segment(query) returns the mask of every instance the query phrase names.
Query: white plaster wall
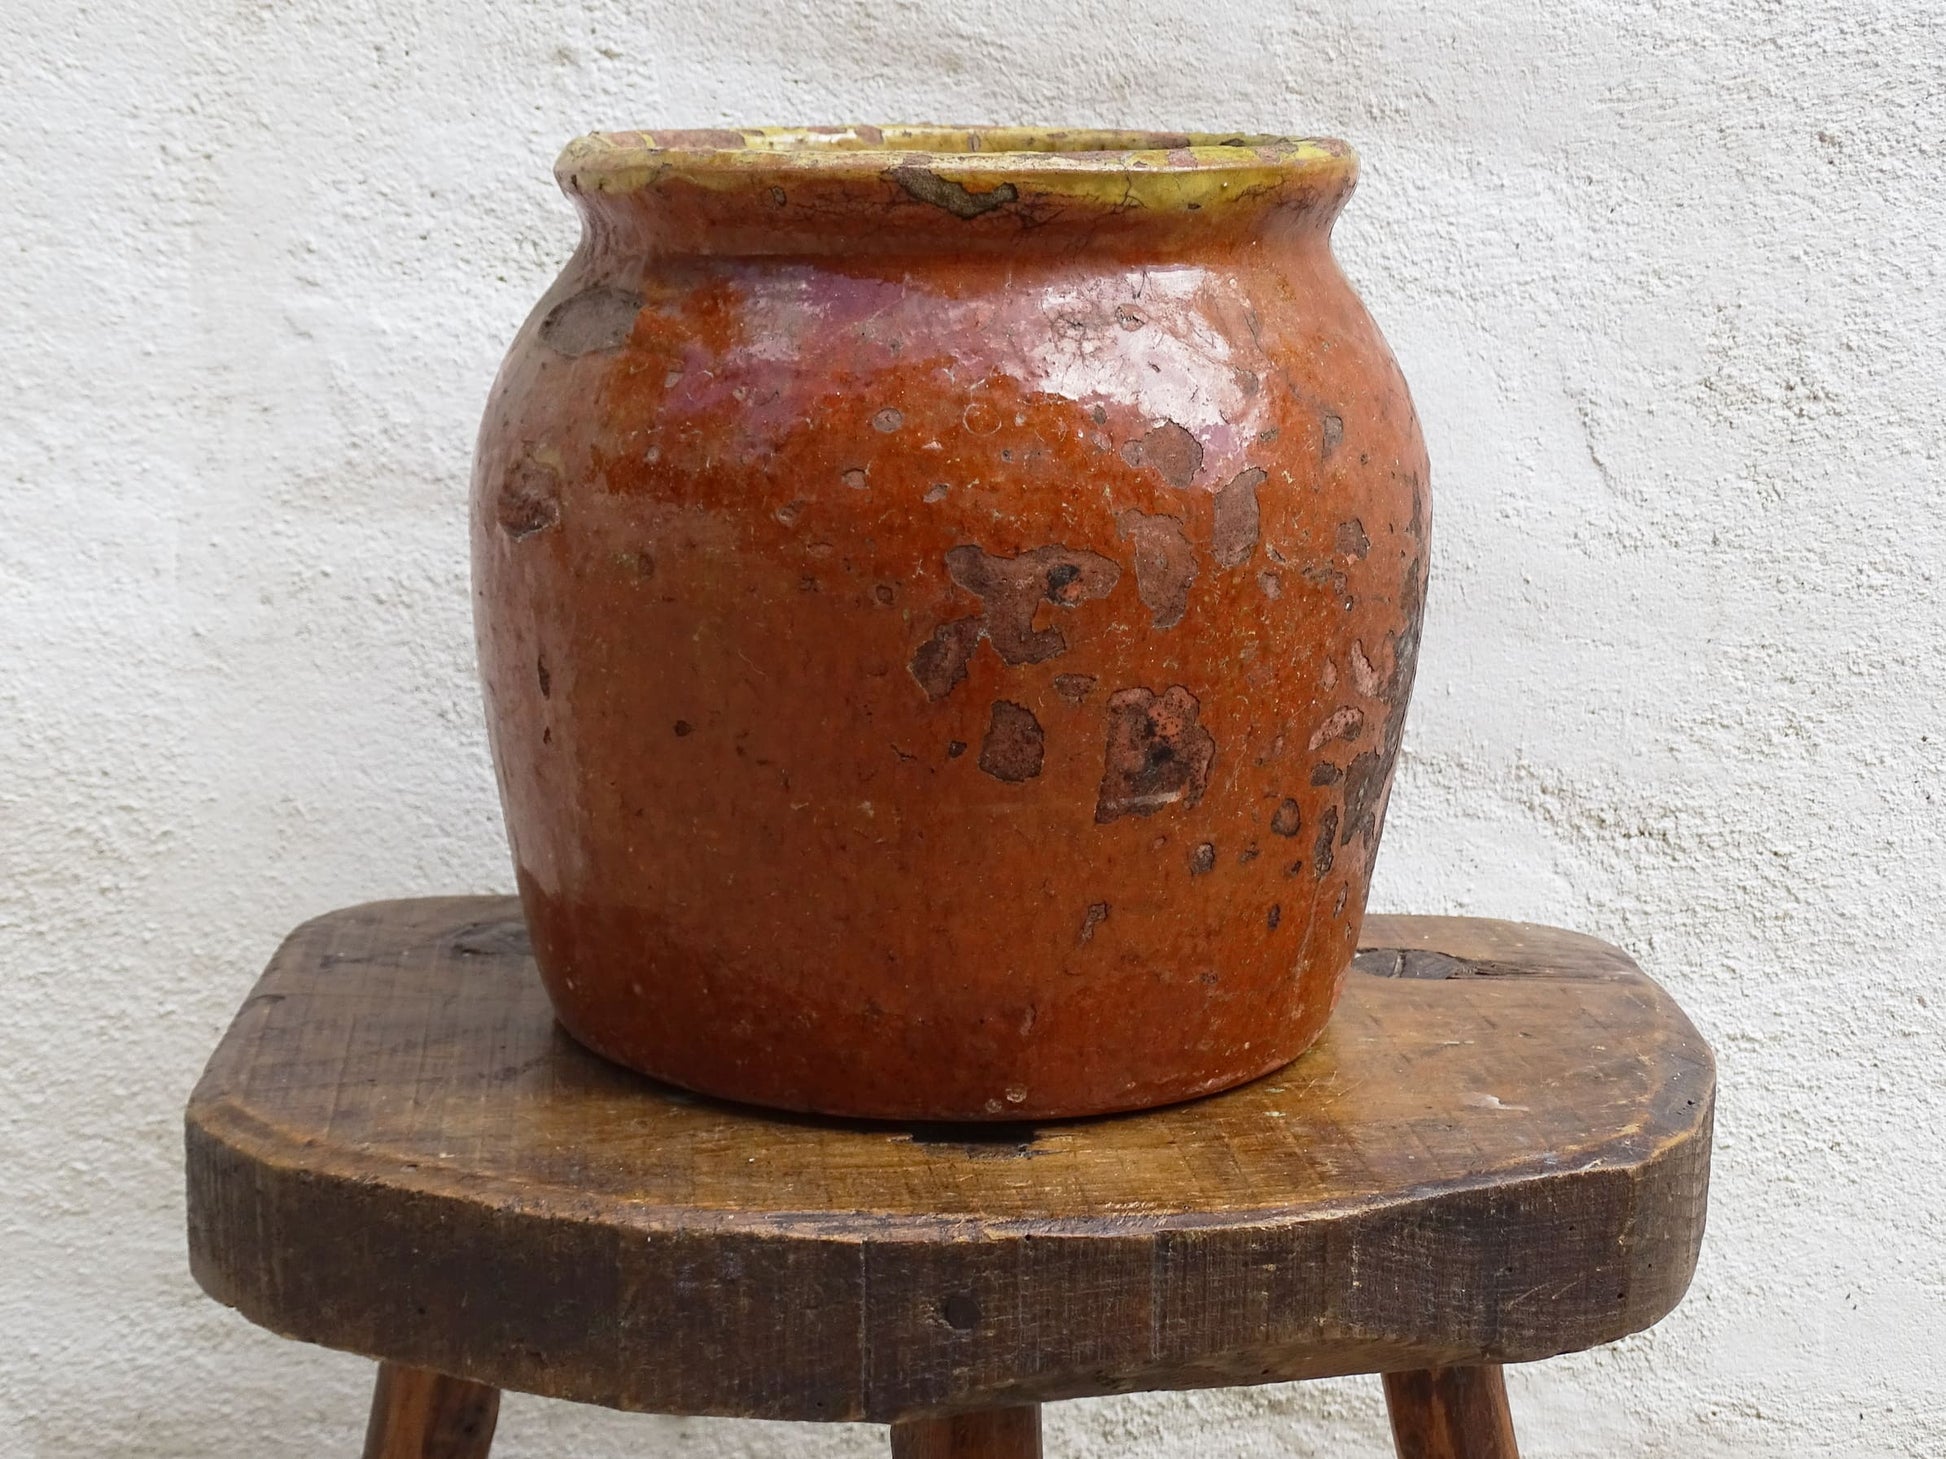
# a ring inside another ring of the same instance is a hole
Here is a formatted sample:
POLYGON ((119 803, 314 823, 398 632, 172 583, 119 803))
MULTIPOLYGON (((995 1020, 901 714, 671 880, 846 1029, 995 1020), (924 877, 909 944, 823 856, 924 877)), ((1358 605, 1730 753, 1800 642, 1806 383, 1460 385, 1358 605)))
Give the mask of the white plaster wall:
MULTIPOLYGON (((283 929, 358 898, 509 885, 472 667, 461 505, 476 414, 503 345, 576 236, 547 171, 560 142, 594 126, 935 118, 1329 131, 1355 141, 1367 164, 1338 245, 1413 382, 1435 463, 1438 534, 1429 628, 1376 906, 1550 919, 1619 940, 1679 994, 1719 1050, 1723 1083, 1712 1229, 1689 1302, 1651 1334, 1510 1375, 1530 1456, 1910 1456, 1946 1454, 1942 923, 1946 321, 1946 25, 1930 1, 1420 4, 1418 0, 1121 0, 699 0, 663 7, 584 0, 155 0, 119 5, 10 0, 0 32, 0 1407, 0 1455, 208 1457, 356 1453, 368 1365, 270 1338, 199 1296, 183 1269, 178 1115, 202 1060, 283 929)), ((1054 1454, 1378 1456, 1387 1451, 1374 1381, 1062 1405, 1049 1414, 1054 1454)), ((500 1454, 760 1459, 878 1454, 880 1432, 629 1417, 510 1399, 500 1454)))

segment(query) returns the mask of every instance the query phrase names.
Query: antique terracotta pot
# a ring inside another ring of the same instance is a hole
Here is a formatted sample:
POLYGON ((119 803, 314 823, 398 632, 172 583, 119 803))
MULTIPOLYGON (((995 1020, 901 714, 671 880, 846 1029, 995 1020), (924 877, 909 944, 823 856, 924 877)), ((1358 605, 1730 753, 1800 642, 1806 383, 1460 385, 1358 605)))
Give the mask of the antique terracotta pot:
POLYGON ((1144 1107, 1235 1085, 1295 1058, 1325 1025, 1355 946, 1413 675, 1428 557, 1427 461, 1404 380, 1328 248, 1357 163, 1339 142, 1133 133, 862 127, 847 130, 604 134, 570 144, 556 170, 585 223, 579 250, 518 335, 493 391, 477 449, 472 526, 478 633, 493 748, 534 954, 562 1024, 598 1053, 691 1089, 790 1109, 911 1119, 1028 1119, 1144 1107))

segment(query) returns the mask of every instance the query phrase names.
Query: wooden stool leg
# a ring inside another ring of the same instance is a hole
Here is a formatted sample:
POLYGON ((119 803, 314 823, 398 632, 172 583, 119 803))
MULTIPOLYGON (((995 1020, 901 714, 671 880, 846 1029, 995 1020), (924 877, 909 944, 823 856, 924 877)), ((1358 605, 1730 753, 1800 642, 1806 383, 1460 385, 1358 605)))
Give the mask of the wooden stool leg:
POLYGON ((1383 1382, 1398 1459, 1519 1459, 1501 1368, 1498 1364, 1418 1370, 1384 1374, 1383 1382))
POLYGON ((487 1459, 496 1425, 500 1394, 496 1388, 392 1363, 380 1364, 364 1450, 364 1459, 487 1459))
POLYGON ((1041 1459, 1041 1424, 1038 1404, 898 1422, 891 1426, 891 1459, 1041 1459))

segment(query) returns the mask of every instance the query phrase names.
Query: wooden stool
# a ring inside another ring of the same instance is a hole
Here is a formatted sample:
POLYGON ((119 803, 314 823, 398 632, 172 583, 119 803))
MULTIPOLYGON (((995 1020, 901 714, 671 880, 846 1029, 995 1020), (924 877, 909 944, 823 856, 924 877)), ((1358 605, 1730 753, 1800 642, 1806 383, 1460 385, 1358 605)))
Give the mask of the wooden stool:
POLYGON ((1029 1127, 891 1127, 761 1113, 664 1088, 585 1053, 553 1025, 513 899, 465 897, 360 906, 306 924, 279 951, 214 1056, 187 1112, 191 1267, 208 1293, 276 1332, 381 1359, 367 1459, 485 1456, 503 1387, 634 1411, 890 1423, 897 1459, 1026 1459, 1039 1453, 1039 1403, 1081 1396, 1382 1372, 1400 1455, 1498 1459, 1516 1454, 1499 1365, 1590 1347, 1654 1324, 1686 1290, 1703 1230, 1713 1095, 1710 1052, 1674 1003, 1615 948, 1562 930, 1468 919, 1373 916, 1340 1009, 1319 1046, 1281 1073, 1212 1099, 1139 1115, 1029 1127))

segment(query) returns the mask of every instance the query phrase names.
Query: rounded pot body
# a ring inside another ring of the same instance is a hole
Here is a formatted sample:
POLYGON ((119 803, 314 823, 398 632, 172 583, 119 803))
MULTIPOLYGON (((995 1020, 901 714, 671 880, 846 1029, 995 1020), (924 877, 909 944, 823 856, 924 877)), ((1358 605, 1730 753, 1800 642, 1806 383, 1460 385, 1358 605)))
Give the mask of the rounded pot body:
POLYGON ((1356 163, 1341 144, 1274 140, 869 128, 829 133, 605 134, 571 145, 557 171, 585 221, 582 246, 517 337, 495 386, 477 449, 472 526, 478 636, 493 750, 535 958, 563 1025, 615 1061, 705 1093, 805 1111, 922 1119, 1032 1119, 1150 1106, 1233 1085, 1292 1060, 1323 1028, 1355 947, 1416 660, 1428 552, 1427 461, 1403 378, 1328 248, 1356 163))

